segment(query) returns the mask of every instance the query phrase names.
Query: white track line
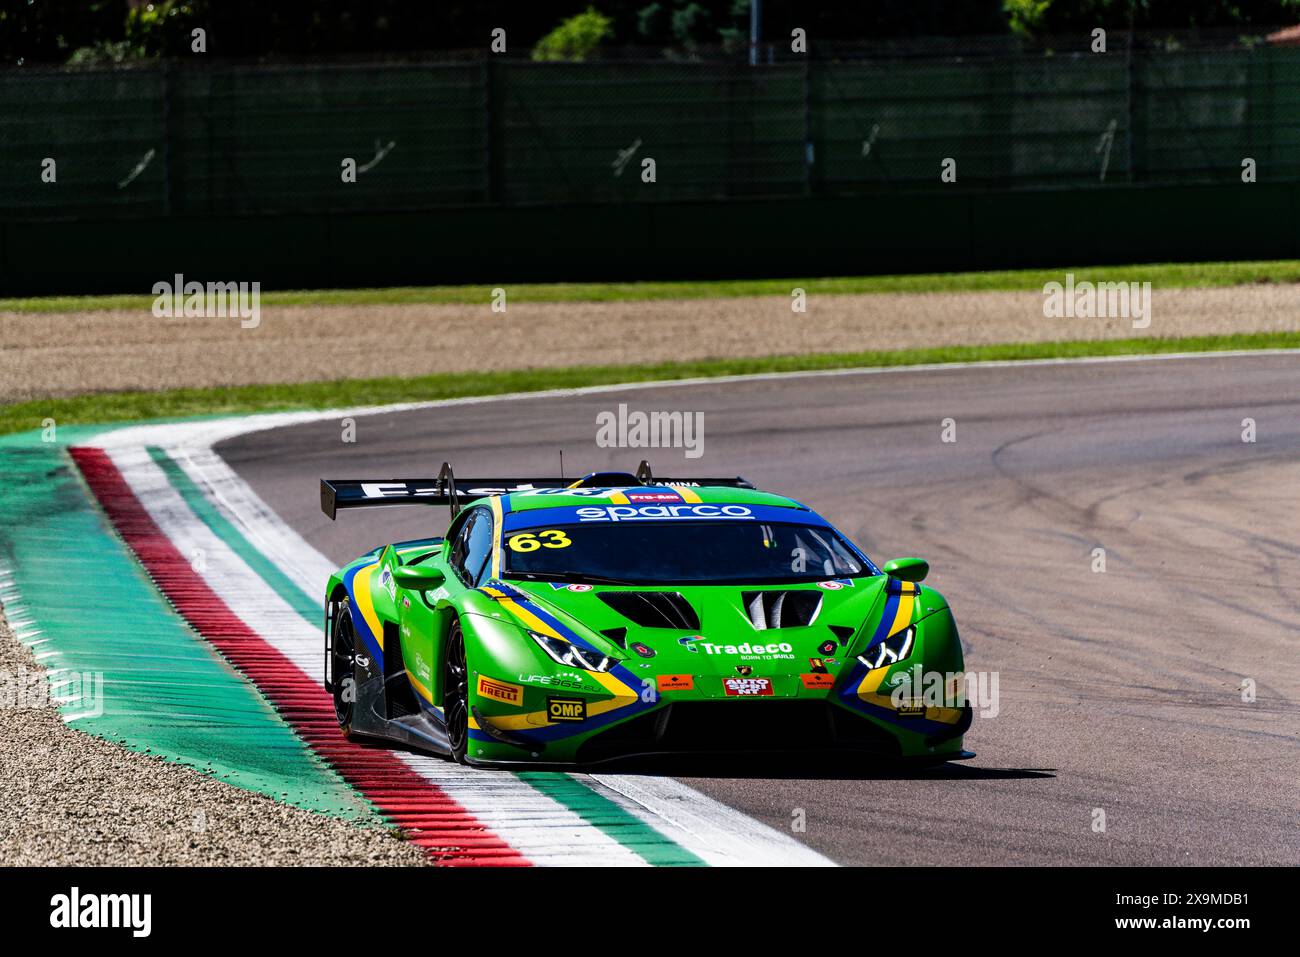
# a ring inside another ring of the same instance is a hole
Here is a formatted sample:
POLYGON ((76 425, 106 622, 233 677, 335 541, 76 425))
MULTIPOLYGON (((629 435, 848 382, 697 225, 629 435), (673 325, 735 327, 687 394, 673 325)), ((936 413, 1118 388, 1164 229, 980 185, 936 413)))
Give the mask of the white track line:
POLYGON ((117 447, 107 453, 148 514, 181 554, 190 561, 196 572, 238 618, 282 652, 315 684, 323 682, 323 659, 320 634, 195 514, 178 491, 172 486, 165 473, 144 448, 117 447))
POLYGON ((185 446, 170 450, 173 459, 229 522, 259 551, 286 574, 312 601, 321 602, 329 578, 337 568, 330 560, 313 548, 303 549, 301 536, 287 533, 290 527, 210 448, 193 448, 185 446))
POLYGON ((641 808, 647 816, 672 823, 677 829, 693 835, 692 848, 712 865, 833 866, 833 862, 793 838, 695 790, 673 778, 636 775, 592 774, 576 776, 598 793, 609 792, 622 798, 621 804, 630 809, 641 808))

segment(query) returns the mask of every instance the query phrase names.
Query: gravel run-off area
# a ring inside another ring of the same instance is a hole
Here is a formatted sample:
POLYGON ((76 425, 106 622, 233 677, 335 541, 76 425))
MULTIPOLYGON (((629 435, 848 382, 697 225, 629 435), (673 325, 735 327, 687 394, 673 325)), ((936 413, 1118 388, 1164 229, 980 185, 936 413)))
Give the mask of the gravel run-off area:
POLYGON ((1300 286, 1257 285, 1231 288, 1152 290, 1149 327, 1135 329, 1131 319, 1046 318, 1042 291, 808 296, 806 312, 796 313, 788 296, 596 303, 507 303, 505 313, 493 313, 487 300, 481 305, 263 306, 257 328, 242 329, 238 318, 155 318, 150 310, 50 314, 0 313, 0 404, 93 392, 225 386, 415 375, 448 372, 656 362, 998 343, 1183 336, 1300 330, 1300 286))
MULTIPOLYGON (((0 866, 197 865, 426 865, 431 859, 419 848, 400 839, 396 831, 376 824, 359 824, 297 808, 221 782, 199 772, 83 733, 65 724, 57 710, 38 695, 22 695, 22 707, 15 707, 18 695, 10 693, 0 720, 0 866)), ((43 671, 0 616, 0 676, 13 689, 22 677, 44 681, 43 671)))

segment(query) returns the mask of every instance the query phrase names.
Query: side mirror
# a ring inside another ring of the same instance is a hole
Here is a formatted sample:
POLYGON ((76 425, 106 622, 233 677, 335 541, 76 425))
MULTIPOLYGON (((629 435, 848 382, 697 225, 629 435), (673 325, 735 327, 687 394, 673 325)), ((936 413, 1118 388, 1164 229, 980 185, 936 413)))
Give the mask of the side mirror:
POLYGON ((882 571, 889 576, 905 581, 914 582, 922 582, 929 573, 929 566, 927 561, 913 557, 907 557, 889 561, 882 567, 882 571))
POLYGON ((433 566, 410 565, 412 566, 399 566, 394 569, 393 577, 397 584, 404 588, 417 591, 424 591, 434 589, 442 585, 445 579, 444 573, 433 566))

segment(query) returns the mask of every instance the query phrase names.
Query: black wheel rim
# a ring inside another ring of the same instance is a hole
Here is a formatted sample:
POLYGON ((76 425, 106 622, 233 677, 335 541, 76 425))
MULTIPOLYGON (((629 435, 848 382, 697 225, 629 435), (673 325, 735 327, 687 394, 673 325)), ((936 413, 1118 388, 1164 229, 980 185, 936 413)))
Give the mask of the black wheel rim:
POLYGON ((343 611, 336 618, 333 639, 333 657, 331 670, 333 689, 333 698, 337 721, 342 727, 351 724, 355 699, 355 633, 349 612, 343 611))
POLYGON ((466 663, 463 637, 459 625, 453 625, 449 635, 446 663, 446 689, 444 709, 444 718, 450 746, 454 754, 463 753, 466 747, 468 728, 468 671, 466 663))

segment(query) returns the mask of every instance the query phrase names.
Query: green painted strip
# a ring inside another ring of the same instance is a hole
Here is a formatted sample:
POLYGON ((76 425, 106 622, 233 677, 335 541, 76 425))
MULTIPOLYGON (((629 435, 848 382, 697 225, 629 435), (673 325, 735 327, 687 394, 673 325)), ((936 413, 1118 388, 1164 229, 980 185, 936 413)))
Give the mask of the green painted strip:
POLYGON ((45 668, 103 675, 103 714, 75 719, 77 729, 202 771, 224 781, 307 809, 352 818, 380 820, 370 805, 316 756, 265 700, 174 612, 100 513, 62 447, 68 443, 89 442, 104 429, 59 428, 59 443, 43 443, 39 432, 10 437, 0 444, 0 513, 8 517, 0 527, 0 559, 11 573, 21 607, 40 631, 26 640, 45 668))
MULTIPOLYGON (((518 777, 544 793, 652 864, 673 866, 705 864, 703 860, 675 843, 616 804, 561 772, 516 772, 518 777)), ((148 451, 173 486, 201 520, 304 618, 313 625, 320 623, 321 606, 310 600, 278 567, 247 541, 237 528, 212 504, 184 470, 162 448, 150 447, 148 451)))
POLYGON ((518 777, 571 810, 584 820, 655 866, 702 866, 706 863, 693 853, 675 843, 618 805, 565 774, 557 772, 526 772, 515 772, 518 777))
POLYGON ((150 446, 147 450, 153 460, 164 472, 169 482, 200 520, 228 546, 288 604, 313 626, 320 626, 324 606, 311 598, 274 563, 248 541, 203 493, 184 470, 161 448, 150 446))

